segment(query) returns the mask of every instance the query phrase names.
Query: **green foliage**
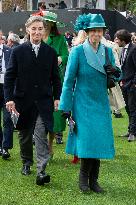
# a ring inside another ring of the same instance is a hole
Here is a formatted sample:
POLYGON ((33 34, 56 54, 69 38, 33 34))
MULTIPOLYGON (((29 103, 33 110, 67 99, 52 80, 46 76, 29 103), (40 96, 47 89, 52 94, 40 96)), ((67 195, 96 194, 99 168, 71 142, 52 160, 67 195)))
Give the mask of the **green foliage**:
POLYGON ((108 9, 116 9, 120 11, 128 11, 126 10, 130 11, 135 12, 136 8, 136 1, 134 0, 107 0, 108 9))
MULTIPOLYGON (((102 162, 100 177, 99 181, 102 186, 107 192, 103 195, 90 192, 89 194, 84 194, 79 191, 78 184, 78 180, 79 164, 75 165, 71 164, 70 159, 65 155, 64 150, 65 145, 56 145, 54 142, 54 149, 55 153, 53 161, 47 166, 47 171, 51 176, 51 184, 41 187, 35 185, 36 172, 36 168, 35 163, 32 169, 32 174, 27 177, 21 175, 20 170, 21 166, 22 166, 19 155, 19 148, 18 144, 17 133, 14 134, 14 148, 11 152, 11 160, 3 161, 0 157, 0 205, 131 205, 136 205, 136 165, 135 161, 136 151, 136 142, 128 143, 127 140, 117 136, 127 132, 127 115, 123 112, 124 118, 122 119, 113 119, 113 124, 115 136, 116 154, 115 159, 110 161, 104 159, 102 162)), ((67 131, 65 133, 64 141, 66 141, 67 131)))

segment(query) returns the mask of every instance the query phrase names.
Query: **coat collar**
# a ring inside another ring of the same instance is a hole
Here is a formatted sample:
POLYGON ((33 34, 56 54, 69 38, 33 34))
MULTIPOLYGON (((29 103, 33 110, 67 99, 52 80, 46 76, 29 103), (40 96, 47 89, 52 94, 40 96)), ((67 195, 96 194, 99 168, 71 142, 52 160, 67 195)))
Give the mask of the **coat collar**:
POLYGON ((87 38, 86 41, 83 43, 83 47, 86 59, 88 64, 95 69, 100 72, 106 75, 106 73, 103 66, 105 63, 105 47, 104 45, 100 43, 97 53, 95 53, 93 49, 88 40, 87 38))
POLYGON ((54 34, 50 34, 46 43, 49 45, 51 45, 53 41, 53 37, 56 36, 54 34))
POLYGON ((31 53, 33 58, 33 60, 37 61, 38 60, 40 59, 43 52, 43 49, 46 45, 42 40, 40 46, 38 53, 38 54, 37 58, 32 47, 32 45, 30 41, 28 41, 24 43, 24 47, 25 49, 27 45, 27 51, 25 52, 31 53))

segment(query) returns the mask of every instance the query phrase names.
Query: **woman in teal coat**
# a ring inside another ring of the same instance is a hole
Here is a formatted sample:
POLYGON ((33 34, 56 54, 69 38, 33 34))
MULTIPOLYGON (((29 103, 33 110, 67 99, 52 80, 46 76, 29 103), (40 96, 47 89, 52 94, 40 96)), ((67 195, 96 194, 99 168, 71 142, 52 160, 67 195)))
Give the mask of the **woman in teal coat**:
MULTIPOLYGON (((57 53, 58 59, 58 65, 61 82, 63 83, 65 71, 66 66, 68 58, 68 47, 65 40, 64 35, 63 35, 58 32, 57 26, 63 25, 59 22, 57 22, 57 14, 48 11, 44 11, 43 14, 44 21, 45 33, 43 39, 45 43, 46 43, 55 49, 57 53)), ((63 131, 65 130, 66 126, 66 122, 63 116, 62 115, 61 111, 54 111, 54 128, 53 133, 49 133, 49 142, 50 154, 53 155, 53 140, 56 134, 56 142, 57 144, 61 144, 63 143, 62 139, 63 131)))
MULTIPOLYGON (((105 46, 100 43, 103 33, 105 26, 104 20, 100 14, 91 14, 85 15, 80 15, 76 22, 76 27, 81 30, 82 29, 87 30, 88 38, 83 44, 73 48, 71 52, 68 60, 62 92, 59 108, 61 110, 64 112, 65 116, 69 117, 70 110, 72 112, 72 116, 75 123, 75 128, 73 133, 69 133, 67 143, 66 149, 66 153, 78 156, 81 160, 81 164, 79 178, 79 186, 82 191, 87 191, 91 189, 92 191, 99 193, 104 191, 99 185, 97 181, 99 173, 100 163, 100 159, 112 159, 115 153, 114 148, 113 132, 112 128, 111 113, 108 99, 107 84, 107 76, 104 68, 105 60, 105 46), (74 93, 72 89, 76 79, 74 93)), ((108 52, 111 63, 115 65, 112 49, 108 48, 108 52)))

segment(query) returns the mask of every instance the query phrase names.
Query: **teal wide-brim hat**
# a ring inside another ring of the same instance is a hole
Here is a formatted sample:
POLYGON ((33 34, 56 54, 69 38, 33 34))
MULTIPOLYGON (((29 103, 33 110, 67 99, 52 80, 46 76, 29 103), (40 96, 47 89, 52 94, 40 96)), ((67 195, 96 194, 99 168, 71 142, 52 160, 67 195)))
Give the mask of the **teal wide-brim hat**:
POLYGON ((106 28, 105 22, 101 14, 93 14, 89 13, 89 14, 78 15, 80 16, 76 19, 75 28, 76 31, 83 30, 91 29, 96 28, 106 28))
POLYGON ((91 14, 91 21, 88 27, 88 29, 97 28, 106 28, 105 22, 101 14, 91 14))

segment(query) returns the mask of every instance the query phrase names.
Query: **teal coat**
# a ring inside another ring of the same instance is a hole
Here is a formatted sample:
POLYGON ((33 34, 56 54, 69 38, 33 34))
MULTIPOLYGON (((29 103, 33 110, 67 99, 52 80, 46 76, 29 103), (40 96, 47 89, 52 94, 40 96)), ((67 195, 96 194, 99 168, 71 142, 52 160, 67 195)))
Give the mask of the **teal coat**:
MULTIPOLYGON (((76 124, 73 134, 69 134, 68 137, 66 149, 66 153, 76 155, 80 158, 90 158, 109 159, 113 158, 115 153, 114 148, 114 143, 112 125, 111 116, 111 112, 109 104, 107 88, 107 79, 105 71, 103 67, 105 63, 105 49, 104 45, 100 44, 96 54, 93 49, 89 43, 87 39, 83 45, 80 45, 72 49, 68 61, 62 92, 61 96, 59 109, 66 111, 72 111, 73 117, 76 124), (75 91, 73 93, 72 89, 76 79, 75 91)), ((114 64, 114 59, 111 48, 108 48, 109 56, 112 64, 114 64)))

